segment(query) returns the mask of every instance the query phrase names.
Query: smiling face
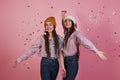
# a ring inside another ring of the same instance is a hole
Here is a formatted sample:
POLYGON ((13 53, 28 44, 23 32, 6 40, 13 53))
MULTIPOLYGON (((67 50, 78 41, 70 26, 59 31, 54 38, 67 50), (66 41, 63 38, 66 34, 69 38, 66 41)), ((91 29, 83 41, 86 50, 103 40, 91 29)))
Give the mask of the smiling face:
POLYGON ((68 29, 72 27, 72 21, 70 19, 66 19, 64 22, 65 29, 66 27, 68 29))
POLYGON ((51 33, 54 29, 54 25, 50 22, 46 22, 45 25, 45 31, 48 31, 46 32, 51 33))

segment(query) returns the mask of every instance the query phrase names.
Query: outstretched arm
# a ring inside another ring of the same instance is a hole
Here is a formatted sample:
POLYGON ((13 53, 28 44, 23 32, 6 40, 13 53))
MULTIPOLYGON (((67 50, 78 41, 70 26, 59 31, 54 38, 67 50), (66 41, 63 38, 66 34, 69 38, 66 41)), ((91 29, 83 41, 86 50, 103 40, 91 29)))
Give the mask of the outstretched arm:
POLYGON ((16 60, 14 66, 12 67, 16 67, 17 65, 18 64, 25 60, 27 60, 27 59, 38 51, 41 45, 41 37, 39 37, 32 46, 28 49, 26 53, 25 53, 16 60))
POLYGON ((77 31, 76 35, 78 42, 84 46, 86 48, 92 51, 98 55, 102 60, 106 60, 107 59, 106 56, 104 56, 103 52, 98 50, 93 43, 81 34, 78 32, 77 31))
POLYGON ((66 70, 64 64, 64 58, 63 54, 64 44, 64 39, 61 37, 59 37, 59 43, 60 41, 59 48, 59 59, 61 68, 62 76, 65 77, 66 77, 66 70))
POLYGON ((61 13, 62 23, 63 29, 64 27, 64 23, 63 23, 65 16, 65 14, 68 12, 66 10, 62 10, 61 13))

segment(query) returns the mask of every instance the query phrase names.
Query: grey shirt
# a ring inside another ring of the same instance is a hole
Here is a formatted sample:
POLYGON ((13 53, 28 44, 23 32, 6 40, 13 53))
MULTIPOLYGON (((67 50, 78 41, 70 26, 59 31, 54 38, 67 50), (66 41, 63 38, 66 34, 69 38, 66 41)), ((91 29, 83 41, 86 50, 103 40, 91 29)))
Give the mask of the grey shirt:
MULTIPOLYGON (((28 58, 36 53, 39 55, 37 56, 43 57, 47 57, 47 54, 45 48, 45 41, 43 37, 44 36, 39 36, 35 42, 33 44, 24 54, 20 56, 17 60, 19 63, 23 61, 28 59, 28 58)), ((57 53, 55 55, 54 45, 54 41, 52 40, 50 40, 50 47, 51 57, 53 57, 58 58, 59 56, 58 55, 60 51, 63 51, 63 38, 62 37, 58 35, 59 37, 59 49, 57 49, 57 53)))

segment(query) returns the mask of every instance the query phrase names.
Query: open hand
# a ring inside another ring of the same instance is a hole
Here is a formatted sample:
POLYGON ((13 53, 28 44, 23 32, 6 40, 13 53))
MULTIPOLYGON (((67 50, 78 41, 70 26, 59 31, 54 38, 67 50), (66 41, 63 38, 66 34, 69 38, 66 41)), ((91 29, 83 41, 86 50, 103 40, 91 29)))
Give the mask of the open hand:
POLYGON ((14 68, 16 68, 19 63, 16 61, 15 60, 13 67, 14 68))
POLYGON ((63 20, 65 18, 65 14, 68 12, 66 10, 62 10, 61 12, 61 16, 63 20))
POLYGON ((100 51, 98 51, 96 52, 99 57, 103 60, 107 60, 107 58, 104 54, 104 52, 100 51))

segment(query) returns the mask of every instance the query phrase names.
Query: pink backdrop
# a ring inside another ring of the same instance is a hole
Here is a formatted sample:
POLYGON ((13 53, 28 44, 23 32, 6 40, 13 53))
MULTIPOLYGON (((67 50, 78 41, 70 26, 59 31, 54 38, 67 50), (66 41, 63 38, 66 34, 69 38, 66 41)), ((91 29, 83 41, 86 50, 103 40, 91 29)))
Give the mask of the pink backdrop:
MULTIPOLYGON (((80 65, 78 74, 76 78, 76 80, 120 80, 120 75, 119 77, 120 71, 120 21, 120 4, 119 6, 120 1, 118 0, 0 0, 0 80, 40 80, 39 71, 40 63, 40 59, 36 54, 26 61, 23 62, 15 68, 13 68, 14 61, 28 49, 32 43, 36 40, 37 36, 42 34, 44 30, 43 23, 46 17, 50 16, 52 15, 56 17, 57 23, 57 32, 61 35, 63 35, 63 28, 62 30, 60 11, 62 10, 66 10, 68 11, 68 15, 72 15, 76 18, 79 31, 92 41, 96 46, 96 47, 105 52, 105 56, 106 55, 108 59, 107 61, 103 61, 99 59, 96 55, 83 47, 81 47, 81 52, 79 64, 80 65)), ((57 80, 61 80, 61 74, 59 73, 57 80)))

